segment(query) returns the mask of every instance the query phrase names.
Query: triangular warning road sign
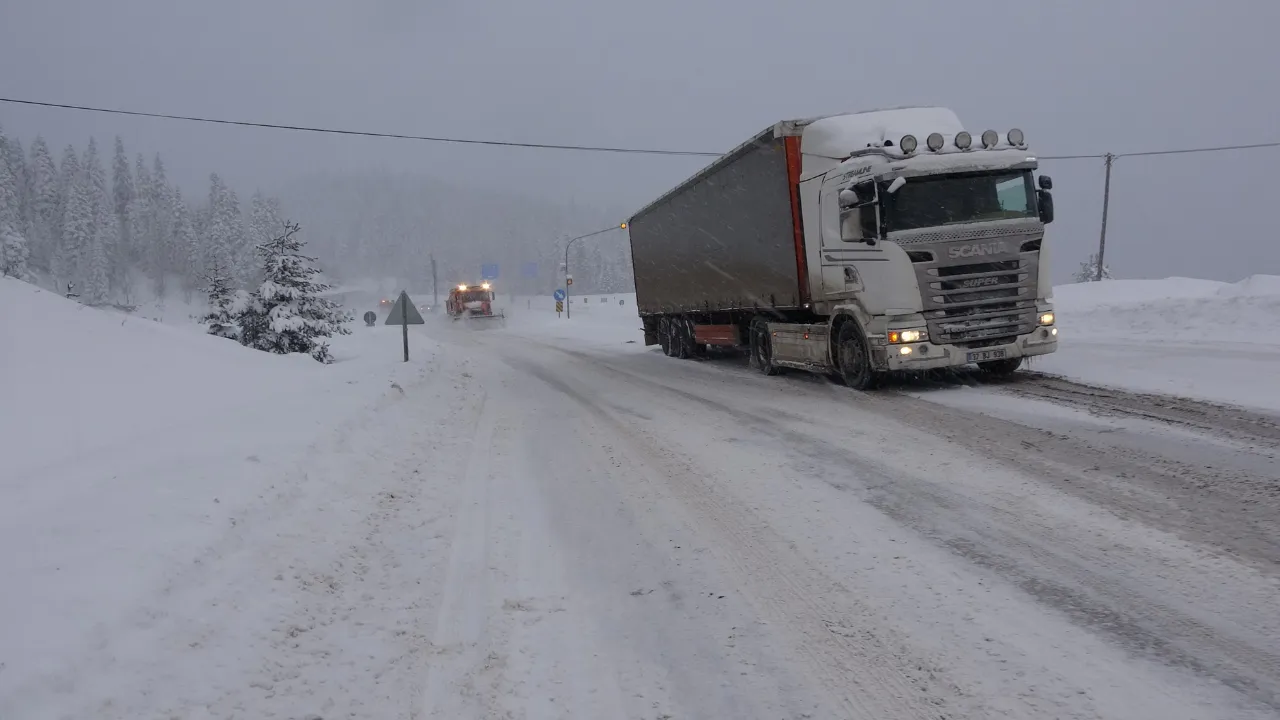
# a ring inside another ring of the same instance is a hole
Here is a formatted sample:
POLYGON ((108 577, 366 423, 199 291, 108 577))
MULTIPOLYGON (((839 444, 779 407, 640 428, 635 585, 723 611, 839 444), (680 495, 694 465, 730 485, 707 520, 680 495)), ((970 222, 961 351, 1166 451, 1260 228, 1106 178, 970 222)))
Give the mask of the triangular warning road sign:
POLYGON ((406 292, 402 291, 395 304, 383 324, 387 325, 418 324, 424 324, 424 319, 409 298, 406 292))

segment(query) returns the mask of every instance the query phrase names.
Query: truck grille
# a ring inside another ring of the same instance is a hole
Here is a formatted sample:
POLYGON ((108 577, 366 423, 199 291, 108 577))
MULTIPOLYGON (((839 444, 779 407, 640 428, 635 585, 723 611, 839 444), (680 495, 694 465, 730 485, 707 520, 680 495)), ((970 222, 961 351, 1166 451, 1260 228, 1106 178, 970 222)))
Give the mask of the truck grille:
POLYGON ((1034 268, 1025 259, 1012 259, 936 268, 923 268, 922 293, 926 295, 925 314, 930 336, 936 342, 971 347, 982 347, 1002 344, 1033 329, 1036 305, 1034 268))

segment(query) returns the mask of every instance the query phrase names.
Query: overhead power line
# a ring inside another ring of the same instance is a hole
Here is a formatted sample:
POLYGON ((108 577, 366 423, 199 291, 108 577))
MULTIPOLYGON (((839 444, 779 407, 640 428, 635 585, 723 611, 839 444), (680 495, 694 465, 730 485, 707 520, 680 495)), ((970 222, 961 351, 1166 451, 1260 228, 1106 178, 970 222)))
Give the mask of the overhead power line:
MULTIPOLYGON (((0 102, 14 104, 100 113, 257 128, 327 134, 394 139, 456 144, 592 152, 697 157, 720 157, 724 153, 660 149, 522 142, 392 133, 223 119, 57 103, 11 98, 0 98, 0 102)), ((1280 147, 1280 141, 1244 144, 1141 151, 1109 154, 1114 158, 1203 153, 1280 147)), ((1066 160, 1105 159, 1109 153, 1092 153, 1065 155, 1036 155, 1040 160, 1066 160)))
POLYGON ((681 156, 719 157, 722 153, 653 149, 521 142, 429 136, 292 125, 210 118, 86 106, 7 98, 0 98, 0 102, 80 111, 226 125, 317 133, 459 144, 560 150, 681 156))

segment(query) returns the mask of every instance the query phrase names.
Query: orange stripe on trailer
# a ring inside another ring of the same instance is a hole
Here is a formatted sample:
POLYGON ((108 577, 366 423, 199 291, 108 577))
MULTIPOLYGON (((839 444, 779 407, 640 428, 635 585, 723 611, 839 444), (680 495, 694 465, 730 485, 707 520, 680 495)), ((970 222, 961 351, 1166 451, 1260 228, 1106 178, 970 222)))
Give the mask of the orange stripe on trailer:
POLYGON ((731 347, 741 345, 738 325, 696 325, 694 330, 695 342, 702 344, 731 347))
POLYGON ((798 185, 802 169, 802 158, 800 150, 800 137, 790 136, 784 138, 788 182, 791 199, 791 206, 800 300, 801 305, 810 302, 810 292, 808 279, 799 191, 798 185))

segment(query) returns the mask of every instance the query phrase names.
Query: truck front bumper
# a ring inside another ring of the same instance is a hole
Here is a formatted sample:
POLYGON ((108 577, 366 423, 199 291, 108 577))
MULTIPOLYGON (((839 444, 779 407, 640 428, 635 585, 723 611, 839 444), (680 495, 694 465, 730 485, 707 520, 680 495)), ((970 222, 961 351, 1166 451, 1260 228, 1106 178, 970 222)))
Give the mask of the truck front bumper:
POLYGON ((941 345, 928 342, 883 345, 876 349, 884 353, 884 361, 889 371, 912 371, 964 366, 969 364, 1041 355, 1056 352, 1058 340, 1056 326, 1038 327, 1030 333, 1018 337, 1010 343, 980 348, 969 348, 956 345, 941 345))

